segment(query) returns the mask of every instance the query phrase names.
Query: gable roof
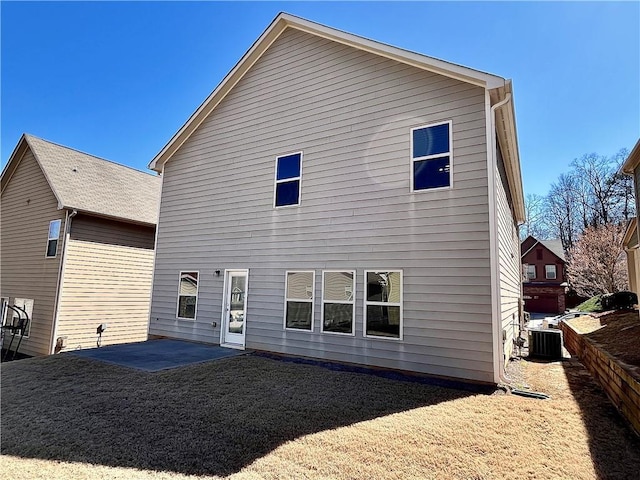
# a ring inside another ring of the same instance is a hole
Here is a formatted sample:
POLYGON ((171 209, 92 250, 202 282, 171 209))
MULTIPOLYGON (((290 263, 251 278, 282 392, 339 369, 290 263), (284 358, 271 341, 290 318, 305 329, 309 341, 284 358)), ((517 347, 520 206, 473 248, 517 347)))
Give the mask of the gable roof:
POLYGON ((160 194, 161 178, 156 176, 41 139, 31 135, 23 134, 2 173, 0 180, 1 192, 5 189, 12 175, 27 149, 31 150, 58 202, 59 208, 74 209, 81 212, 138 223, 153 225, 157 222, 160 194))
POLYGON ((566 263, 566 258, 563 246, 561 240, 557 239, 547 240, 539 240, 532 236, 528 236, 521 244, 522 249, 521 254, 522 259, 526 255, 532 250, 539 244, 543 246, 550 251, 556 256, 566 263), (530 245, 525 251, 525 244, 530 243, 530 245), (534 243, 526 242, 530 239, 534 240, 534 243))
MULTIPOLYGON (((295 29, 381 56, 427 71, 439 74, 485 88, 490 92, 490 99, 492 106, 512 98, 512 82, 498 76, 378 42, 319 24, 285 13, 280 13, 228 74, 154 158, 149 164, 149 168, 161 173, 164 165, 226 96, 278 37, 288 28, 295 29)), ((518 222, 524 222, 525 218, 523 192, 516 130, 514 102, 510 100, 508 108, 499 108, 496 112, 495 128, 504 158, 508 182, 514 203, 515 217, 518 222)))

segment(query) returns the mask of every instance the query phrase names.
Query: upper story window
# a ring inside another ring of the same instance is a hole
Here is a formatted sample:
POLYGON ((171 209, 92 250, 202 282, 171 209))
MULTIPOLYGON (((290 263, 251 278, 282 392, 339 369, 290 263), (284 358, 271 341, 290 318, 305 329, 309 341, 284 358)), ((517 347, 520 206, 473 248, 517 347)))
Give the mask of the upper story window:
POLYGON ((276 162, 275 190, 274 193, 274 206, 278 207, 299 205, 301 192, 302 160, 302 152, 298 152, 283 156, 277 157, 276 162))
POLYGON ((545 265, 545 273, 546 279, 556 279, 557 277, 556 269, 556 265, 550 264, 552 265, 545 265))
POLYGON ((60 233, 61 225, 61 220, 54 220, 49 223, 48 239, 46 257, 55 257, 57 253, 57 246, 60 233))
POLYGON ((179 278, 179 286, 177 312, 176 318, 192 320, 196 318, 198 289, 198 282, 199 272, 195 271, 187 272, 181 271, 179 278))
POLYGON ((450 187, 451 183, 452 145, 451 133, 452 121, 443 122, 411 129, 411 191, 416 191, 450 187))
POLYGON ((527 278, 530 280, 534 280, 536 277, 536 266, 531 264, 527 265, 527 278))

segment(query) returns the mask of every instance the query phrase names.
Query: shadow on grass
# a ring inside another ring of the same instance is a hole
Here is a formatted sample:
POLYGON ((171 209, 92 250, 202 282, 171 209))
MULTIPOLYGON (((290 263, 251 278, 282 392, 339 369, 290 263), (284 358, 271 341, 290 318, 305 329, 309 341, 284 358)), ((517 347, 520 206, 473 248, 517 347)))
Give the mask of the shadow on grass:
POLYGON ((604 392, 581 363, 576 358, 566 359, 562 363, 564 370, 572 395, 580 407, 585 428, 589 436, 589 446, 596 473, 600 479, 629 479, 630 469, 640 476, 640 470, 629 467, 634 464, 640 466, 640 439, 634 434, 629 426, 617 411, 604 392))
POLYGON ((282 362, 260 356, 248 355, 157 373, 143 373, 63 354, 2 365, 2 453, 15 456, 202 475, 229 475, 240 470, 284 443, 302 436, 383 416, 465 397, 474 393, 414 382, 400 381, 347 371, 335 371, 317 366, 282 362))

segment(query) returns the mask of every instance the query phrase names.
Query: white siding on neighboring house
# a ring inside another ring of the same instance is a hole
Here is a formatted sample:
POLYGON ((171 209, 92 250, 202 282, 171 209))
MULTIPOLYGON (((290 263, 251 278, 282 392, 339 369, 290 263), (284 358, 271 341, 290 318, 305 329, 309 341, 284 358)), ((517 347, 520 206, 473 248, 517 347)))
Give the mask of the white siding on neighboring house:
POLYGON ((165 165, 151 314, 150 334, 219 343, 224 275, 215 276, 216 270, 249 268, 246 346, 251 348, 492 382, 493 376, 485 90, 292 29, 286 30, 165 165), (449 120, 453 123, 452 189, 410 193, 410 128, 449 120), (403 341, 363 338, 364 270, 403 270, 403 341), (356 270, 355 337, 320 333, 322 269, 356 270), (283 324, 286 270, 312 270, 316 271, 314 332, 285 331, 283 324), (300 206, 273 209, 275 158, 281 155, 303 151, 300 206), (176 320, 179 271, 200 271, 197 319, 176 320))
POLYGON ((154 228, 145 227, 80 215, 73 219, 71 235, 67 249, 58 320, 55 338, 66 337, 65 347, 62 351, 83 348, 96 348, 97 327, 105 322, 108 328, 102 335, 102 346, 147 340, 148 321, 153 263, 154 228))
POLYGON ((496 196, 499 260, 500 298, 500 314, 502 330, 506 333, 503 343, 503 353, 507 361, 513 352, 513 340, 519 335, 520 307, 522 286, 520 246, 517 223, 510 205, 513 204, 509 192, 503 159, 498 146, 497 153, 496 185, 497 189, 496 196))

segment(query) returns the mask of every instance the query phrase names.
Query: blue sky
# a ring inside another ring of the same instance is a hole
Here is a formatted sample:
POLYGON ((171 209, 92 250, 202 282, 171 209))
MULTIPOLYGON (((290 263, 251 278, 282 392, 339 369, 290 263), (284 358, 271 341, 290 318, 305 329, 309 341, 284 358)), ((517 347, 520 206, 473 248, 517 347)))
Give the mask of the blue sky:
POLYGON ((523 177, 525 192, 544 194, 551 182, 567 169, 570 161, 589 152, 612 156, 621 148, 631 149, 640 135, 640 3, 454 2, 439 3, 333 2, 201 2, 197 3, 149 2, 42 2, 1 2, 1 161, 4 166, 23 131, 142 170, 208 95, 280 11, 286 11, 326 25, 414 51, 513 79, 523 177))

